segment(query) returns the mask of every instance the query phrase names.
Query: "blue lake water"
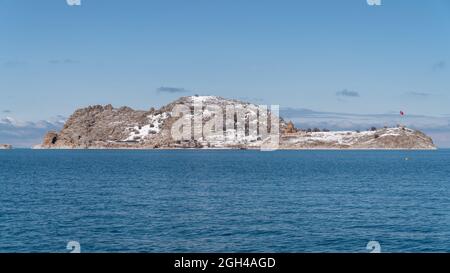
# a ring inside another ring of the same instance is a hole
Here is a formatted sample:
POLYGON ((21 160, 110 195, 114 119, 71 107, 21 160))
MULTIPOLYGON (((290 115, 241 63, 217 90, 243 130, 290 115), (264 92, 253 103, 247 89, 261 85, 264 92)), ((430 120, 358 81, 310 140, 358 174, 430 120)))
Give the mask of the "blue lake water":
POLYGON ((366 245, 370 240, 379 241, 383 252, 450 252, 450 150, 424 151, 278 151, 274 152, 209 150, 205 151, 184 150, 170 151, 109 151, 77 150, 73 151, 19 150, 0 151, 0 252, 66 252, 66 242, 73 240, 80 241, 82 252, 367 252, 366 245))

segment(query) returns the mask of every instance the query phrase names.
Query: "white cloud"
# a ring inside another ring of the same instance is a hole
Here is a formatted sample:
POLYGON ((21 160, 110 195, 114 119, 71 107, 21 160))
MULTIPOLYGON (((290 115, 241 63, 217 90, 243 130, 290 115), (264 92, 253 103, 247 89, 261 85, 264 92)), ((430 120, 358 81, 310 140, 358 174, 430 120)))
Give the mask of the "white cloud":
POLYGON ((0 143, 5 144, 11 144, 15 147, 30 147, 36 144, 41 143, 44 136, 48 131, 53 130, 59 130, 63 127, 65 119, 61 117, 56 117, 49 120, 43 120, 35 122, 25 121, 15 119, 11 117, 5 117, 0 119, 0 143))

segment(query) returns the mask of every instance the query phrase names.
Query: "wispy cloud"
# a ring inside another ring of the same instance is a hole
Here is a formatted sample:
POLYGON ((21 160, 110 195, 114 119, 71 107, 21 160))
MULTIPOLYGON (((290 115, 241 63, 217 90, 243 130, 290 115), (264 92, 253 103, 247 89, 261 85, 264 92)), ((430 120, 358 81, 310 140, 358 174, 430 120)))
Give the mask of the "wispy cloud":
POLYGON ((160 93, 180 93, 189 92, 189 90, 184 89, 186 88, 171 87, 167 87, 163 86, 158 88, 157 87, 157 92, 160 93))
POLYGON ((361 95, 358 92, 346 89, 336 92, 336 95, 339 97, 358 97, 361 95))
POLYGON ((12 111, 10 110, 3 110, 2 112, 6 114, 12 113, 12 111))
POLYGON ((406 95, 416 97, 420 97, 424 98, 432 96, 431 95, 430 93, 420 92, 407 92, 406 95))
POLYGON ((60 59, 56 59, 54 60, 50 60, 49 63, 54 65, 63 64, 68 64, 66 65, 72 64, 76 64, 80 62, 72 59, 66 59, 58 60, 60 59))
POLYGON ((446 69, 447 64, 445 63, 447 62, 442 60, 438 62, 437 61, 434 65, 433 63, 432 70, 435 71, 440 71, 446 69))
POLYGON ((253 97, 238 97, 237 100, 238 100, 246 102, 250 102, 256 104, 261 104, 265 103, 265 100, 261 98, 253 97))
POLYGON ((26 62, 19 60, 9 60, 4 62, 3 61, 3 66, 7 68, 13 68, 25 65, 26 63, 26 62))
POLYGON ((0 118, 0 143, 10 144, 16 147, 30 147, 36 144, 41 143, 44 136, 48 131, 53 130, 60 130, 63 126, 66 119, 58 115, 57 117, 47 120, 43 120, 35 122, 18 120, 10 117, 0 118))

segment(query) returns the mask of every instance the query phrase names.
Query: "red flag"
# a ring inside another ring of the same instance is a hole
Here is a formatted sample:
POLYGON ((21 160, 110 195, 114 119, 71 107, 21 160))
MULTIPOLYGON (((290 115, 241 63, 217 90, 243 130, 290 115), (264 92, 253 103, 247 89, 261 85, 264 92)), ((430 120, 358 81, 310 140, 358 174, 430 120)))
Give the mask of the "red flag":
POLYGON ((402 111, 400 111, 400 115, 403 116, 404 116, 404 112, 402 111))

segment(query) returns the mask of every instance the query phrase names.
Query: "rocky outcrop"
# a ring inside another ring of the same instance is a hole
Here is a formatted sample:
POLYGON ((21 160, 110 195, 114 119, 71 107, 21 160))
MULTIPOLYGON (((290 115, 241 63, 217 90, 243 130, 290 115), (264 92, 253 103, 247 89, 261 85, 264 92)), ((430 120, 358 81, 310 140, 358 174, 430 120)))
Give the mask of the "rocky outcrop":
POLYGON ((385 128, 377 130, 358 132, 349 131, 327 132, 302 132, 292 135, 283 135, 280 144, 280 149, 436 149, 435 145, 433 144, 433 140, 422 132, 402 127, 395 128, 385 128))
POLYGON ((49 147, 55 144, 57 140, 58 136, 58 133, 54 131, 49 131, 45 136, 43 142, 43 146, 47 146, 49 147))
POLYGON ((12 145, 8 144, 0 144, 0 149, 12 149, 12 145))
POLYGON ((295 128, 294 123, 293 125, 292 121, 289 121, 286 126, 286 127, 283 132, 285 134, 292 134, 297 132, 298 130, 299 129, 295 128))
POLYGON ((129 126, 143 126, 147 121, 147 117, 153 113, 145 111, 136 111, 128 107, 123 107, 116 109, 109 105, 104 106, 96 105, 81 109, 75 111, 65 124, 61 132, 49 132, 44 138, 41 148, 87 148, 95 146, 102 147, 121 140, 127 138, 129 126))
MULTIPOLYGON (((212 96, 191 96, 181 98, 157 110, 152 108, 148 111, 134 110, 128 107, 115 108, 110 105, 103 106, 97 105, 77 110, 67 121, 60 132, 49 132, 44 138, 43 143, 35 148, 63 148, 78 149, 91 148, 106 149, 111 148, 142 149, 165 148, 260 148, 266 140, 248 133, 253 122, 260 123, 249 118, 261 115, 256 105, 235 100, 212 96), (184 106, 191 111, 187 117, 195 126, 203 126, 211 121, 214 116, 207 106, 215 105, 222 109, 225 121, 228 107, 242 107, 245 111, 245 116, 231 118, 231 124, 227 124, 229 120, 223 122, 223 132, 219 139, 207 138, 200 127, 200 135, 182 139, 174 139, 171 133, 172 127, 181 118, 173 113, 176 105, 184 106), (200 111, 194 110, 200 102, 203 106, 200 111), (194 119, 199 119, 202 123, 194 123, 194 119), (245 128, 245 132, 240 130, 236 128, 245 128)), ((299 131, 291 122, 285 123, 283 119, 274 115, 275 120, 279 119, 279 148, 284 149, 395 149, 435 149, 432 139, 420 132, 405 128, 388 128, 376 131, 360 132, 307 132, 299 131)), ((272 112, 265 112, 271 121, 272 112)), ((271 125, 269 121, 266 129, 270 131, 271 125)))

